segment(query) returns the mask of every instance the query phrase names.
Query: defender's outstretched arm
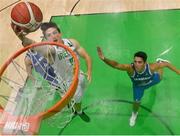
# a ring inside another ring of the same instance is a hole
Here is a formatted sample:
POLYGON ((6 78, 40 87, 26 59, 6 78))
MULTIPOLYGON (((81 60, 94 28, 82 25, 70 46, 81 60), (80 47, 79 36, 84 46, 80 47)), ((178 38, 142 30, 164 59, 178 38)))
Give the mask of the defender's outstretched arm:
POLYGON ((113 60, 111 60, 107 58, 103 55, 102 49, 99 47, 97 47, 97 50, 99 58, 104 62, 110 66, 117 69, 124 71, 131 72, 132 70, 132 68, 130 64, 121 64, 113 60))

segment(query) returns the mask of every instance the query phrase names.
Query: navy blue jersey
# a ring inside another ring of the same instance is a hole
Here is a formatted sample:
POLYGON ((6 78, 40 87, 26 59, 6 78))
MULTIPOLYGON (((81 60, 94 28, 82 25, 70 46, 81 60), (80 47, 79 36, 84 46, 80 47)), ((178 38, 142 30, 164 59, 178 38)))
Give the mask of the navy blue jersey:
POLYGON ((134 64, 132 64, 132 66, 134 70, 134 74, 131 76, 130 77, 134 85, 139 86, 145 86, 151 83, 153 79, 153 75, 155 74, 151 73, 150 69, 149 64, 146 64, 145 67, 144 71, 140 73, 136 71, 135 66, 134 68, 134 64))
POLYGON ((26 55, 26 57, 30 58, 30 59, 32 63, 33 67, 35 70, 37 72, 46 80, 53 85, 57 86, 58 83, 57 78, 57 77, 52 66, 48 63, 46 58, 45 58, 40 54, 36 52, 28 52, 26 55))

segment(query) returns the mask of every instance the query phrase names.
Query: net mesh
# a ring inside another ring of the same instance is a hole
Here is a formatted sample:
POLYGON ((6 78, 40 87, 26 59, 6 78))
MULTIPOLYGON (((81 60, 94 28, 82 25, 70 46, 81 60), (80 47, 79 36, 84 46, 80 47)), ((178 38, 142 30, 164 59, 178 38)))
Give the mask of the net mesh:
MULTIPOLYGON (((3 94, 0 94, 1 99, 1 103, 4 102, 4 108, 4 112, 9 113, 14 116, 21 116, 25 117, 38 114, 38 113, 46 111, 58 102, 65 95, 71 84, 73 79, 74 69, 74 62, 73 58, 69 52, 63 48, 55 45, 47 47, 49 45, 45 45, 40 47, 45 49, 41 51, 35 51, 37 49, 29 50, 12 60, 5 72, 1 78, 0 86, 3 94), (30 76, 31 78, 27 77, 26 67, 24 63, 24 58, 28 58, 32 63, 32 72, 30 76)), ((61 111, 46 119, 45 118, 45 122, 52 126, 58 127, 59 128, 63 128, 72 118, 74 114, 74 109, 73 107, 75 102, 72 98, 67 105, 61 111)), ((3 116, 1 116, 2 121, 3 116)))

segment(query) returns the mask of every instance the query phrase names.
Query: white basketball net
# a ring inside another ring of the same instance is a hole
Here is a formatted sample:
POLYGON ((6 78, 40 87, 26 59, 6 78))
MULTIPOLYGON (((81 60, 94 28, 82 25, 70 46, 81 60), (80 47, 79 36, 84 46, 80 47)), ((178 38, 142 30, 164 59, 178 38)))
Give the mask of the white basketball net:
MULTIPOLYGON (((38 114, 37 113, 45 111, 51 107, 59 101, 64 95, 72 83, 72 79, 74 71, 74 62, 72 56, 64 49, 60 47, 55 46, 51 46, 51 50, 51 52, 47 46, 45 52, 49 54, 45 57, 42 55, 46 56, 41 52, 39 52, 43 58, 46 59, 50 67, 53 67, 56 76, 50 75, 47 71, 47 67, 41 66, 36 55, 37 51, 28 50, 28 52, 25 52, 12 61, 1 78, 0 86, 1 92, 0 97, 2 103, 3 100, 5 106, 4 111, 12 114, 12 115, 28 117, 27 116, 38 114), (24 59, 27 53, 32 55, 28 56, 32 62, 32 56, 38 62, 32 65, 32 67, 38 66, 42 68, 46 75, 44 77, 33 68, 32 72, 32 76, 34 80, 27 78, 27 74, 24 62, 24 59), (54 53, 52 50, 56 48, 56 47, 58 48, 58 55, 56 51, 54 53), (51 81, 46 79, 46 77, 51 77, 51 81), (62 58, 56 61, 57 56, 62 58)), ((59 128, 63 128, 72 118, 74 114, 74 109, 73 107, 75 102, 72 98, 68 105, 66 106, 59 112, 49 118, 45 119, 45 123, 46 122, 51 125, 59 128)), ((8 131, 8 129, 4 128, 4 131, 8 131)), ((21 132, 16 132, 21 134, 25 134, 21 132)), ((47 45, 43 46, 40 48, 43 48, 47 45)))

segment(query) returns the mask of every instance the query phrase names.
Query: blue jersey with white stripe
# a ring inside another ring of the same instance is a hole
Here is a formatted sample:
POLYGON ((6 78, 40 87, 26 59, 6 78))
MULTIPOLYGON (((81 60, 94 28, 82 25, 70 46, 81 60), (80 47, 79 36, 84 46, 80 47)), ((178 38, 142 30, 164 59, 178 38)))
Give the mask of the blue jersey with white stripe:
POLYGON ((134 66, 134 64, 132 64, 133 70, 134 68, 134 73, 132 77, 131 75, 130 77, 134 85, 139 86, 145 86, 149 84, 153 81, 153 77, 155 75, 151 73, 150 69, 149 64, 146 64, 145 67, 144 71, 140 73, 136 71, 135 67, 134 66))
POLYGON ((28 57, 29 57, 32 63, 33 67, 35 70, 37 72, 46 80, 52 84, 57 86, 58 83, 56 73, 55 75, 54 70, 52 66, 48 63, 46 58, 45 58, 40 54, 36 52, 29 52, 25 55, 28 57))

